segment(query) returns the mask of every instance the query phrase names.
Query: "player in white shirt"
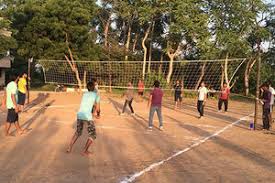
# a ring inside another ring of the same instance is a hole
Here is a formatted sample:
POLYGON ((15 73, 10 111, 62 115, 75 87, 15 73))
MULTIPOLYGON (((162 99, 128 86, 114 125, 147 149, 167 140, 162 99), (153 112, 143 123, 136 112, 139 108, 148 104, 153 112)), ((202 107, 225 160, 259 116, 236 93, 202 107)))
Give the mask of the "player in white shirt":
POLYGON ((204 117, 204 108, 207 98, 208 89, 205 87, 205 83, 203 82, 202 82, 198 91, 198 97, 197 108, 200 116, 199 117, 200 119, 203 115, 204 117))
POLYGON ((267 83, 269 87, 269 91, 270 91, 272 95, 271 95, 270 110, 270 124, 273 122, 272 117, 273 108, 274 102, 275 91, 273 87, 272 88, 271 83, 269 80, 267 83))

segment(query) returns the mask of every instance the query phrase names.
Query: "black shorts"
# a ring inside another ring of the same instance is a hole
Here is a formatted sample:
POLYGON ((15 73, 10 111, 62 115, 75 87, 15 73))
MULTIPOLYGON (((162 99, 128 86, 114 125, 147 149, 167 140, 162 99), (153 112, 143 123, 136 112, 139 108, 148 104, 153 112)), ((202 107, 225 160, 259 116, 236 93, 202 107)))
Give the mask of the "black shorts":
POLYGON ((19 118, 18 115, 18 113, 14 110, 16 109, 8 109, 7 118, 7 122, 9 123, 13 123, 17 122, 19 118))
POLYGON ((22 93, 19 91, 18 92, 18 99, 17 104, 22 105, 26 104, 25 103, 26 98, 26 94, 22 93))
POLYGON ((175 94, 174 98, 175 102, 180 101, 181 103, 182 99, 181 94, 175 94))
POLYGON ((142 92, 138 92, 139 97, 140 96, 143 96, 144 94, 143 90, 142 92))
POLYGON ((96 131, 95 126, 93 121, 89 121, 77 119, 77 127, 76 134, 77 136, 81 136, 82 134, 84 123, 87 123, 88 126, 87 127, 88 135, 90 139, 91 137, 94 141, 96 138, 96 131))

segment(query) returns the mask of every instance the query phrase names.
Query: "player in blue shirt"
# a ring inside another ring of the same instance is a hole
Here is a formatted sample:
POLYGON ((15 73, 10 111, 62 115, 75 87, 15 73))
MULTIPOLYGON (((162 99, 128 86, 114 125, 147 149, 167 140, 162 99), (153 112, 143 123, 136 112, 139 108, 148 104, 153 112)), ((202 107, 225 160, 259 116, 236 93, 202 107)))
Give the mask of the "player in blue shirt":
POLYGON ((71 140, 71 141, 67 150, 67 154, 71 152, 73 146, 77 140, 79 136, 81 136, 83 129, 84 123, 87 123, 88 126, 87 129, 89 137, 87 141, 82 154, 85 156, 89 156, 91 153, 88 149, 92 143, 96 138, 96 131, 93 118, 92 111, 93 106, 98 104, 100 100, 100 99, 99 95, 95 92, 95 81, 90 81, 87 85, 88 92, 85 92, 82 97, 80 108, 77 114, 77 129, 74 135, 71 140))

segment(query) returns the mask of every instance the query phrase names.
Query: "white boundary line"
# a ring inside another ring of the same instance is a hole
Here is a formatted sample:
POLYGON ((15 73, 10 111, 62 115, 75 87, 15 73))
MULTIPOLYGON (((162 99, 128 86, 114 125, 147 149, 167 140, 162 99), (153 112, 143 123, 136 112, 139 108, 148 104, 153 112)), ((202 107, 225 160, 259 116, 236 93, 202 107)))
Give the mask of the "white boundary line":
POLYGON ((197 141, 197 142, 186 148, 180 151, 179 151, 171 156, 161 161, 154 163, 150 165, 146 168, 142 170, 124 178, 120 181, 118 182, 121 183, 130 183, 137 179, 137 178, 150 171, 153 169, 154 169, 172 159, 194 148, 204 143, 210 139, 214 137, 218 136, 225 131, 230 128, 239 123, 243 120, 248 119, 246 118, 252 115, 252 114, 245 116, 234 122, 226 126, 220 130, 216 131, 215 133, 197 141))

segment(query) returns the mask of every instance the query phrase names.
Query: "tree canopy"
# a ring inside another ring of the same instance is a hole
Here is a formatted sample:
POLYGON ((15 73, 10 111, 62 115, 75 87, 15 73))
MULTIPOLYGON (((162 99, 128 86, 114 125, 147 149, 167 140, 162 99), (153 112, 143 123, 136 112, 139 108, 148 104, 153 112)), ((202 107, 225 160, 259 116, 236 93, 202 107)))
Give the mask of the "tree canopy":
MULTIPOLYGON (((274 8, 272 4, 267 4, 262 0, 172 0, 101 0, 97 1, 93 0, 0 0, 0 30, 9 30, 13 33, 11 37, 4 37, 0 33, 0 52, 12 49, 15 55, 27 59, 31 57, 38 59, 64 59, 64 55, 68 54, 68 45, 76 60, 141 60, 145 62, 156 61, 163 59, 172 61, 176 59, 214 59, 240 57, 254 58, 257 53, 262 52, 262 45, 267 45, 264 56, 264 63, 272 66, 270 72, 267 68, 268 73, 274 73, 275 37, 275 27, 274 8)), ((247 63, 247 68, 254 65, 252 61, 247 63)), ((150 68, 145 72, 150 72, 150 68)))

